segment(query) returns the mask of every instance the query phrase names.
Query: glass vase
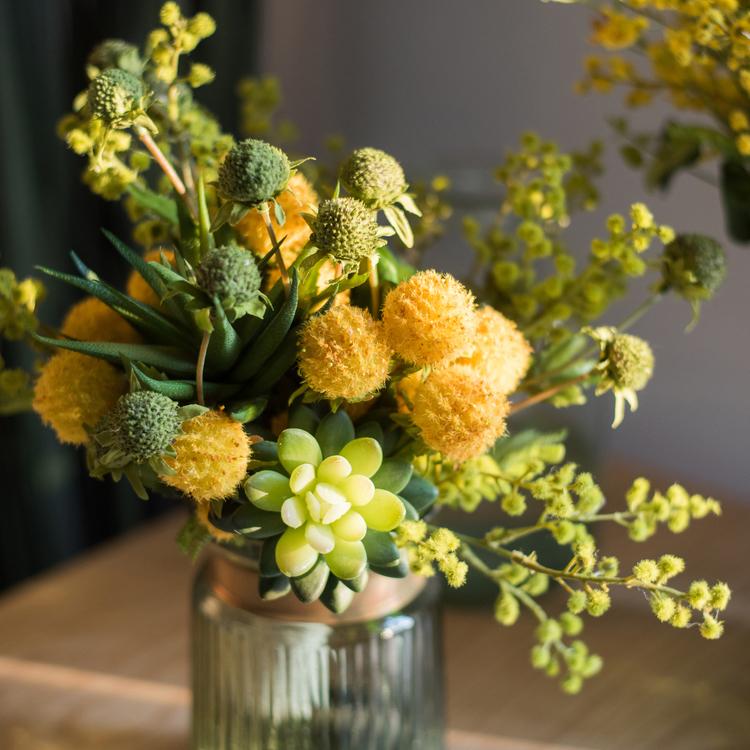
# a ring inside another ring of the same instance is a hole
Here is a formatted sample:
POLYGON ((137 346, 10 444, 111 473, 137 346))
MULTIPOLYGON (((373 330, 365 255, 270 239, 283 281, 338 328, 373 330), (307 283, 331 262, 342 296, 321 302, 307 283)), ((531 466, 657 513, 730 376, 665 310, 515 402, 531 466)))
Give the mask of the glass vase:
POLYGON ((304 605, 291 594, 273 601, 262 600, 257 593, 257 564, 251 556, 213 546, 196 574, 192 607, 193 750, 438 750, 443 748, 443 710, 441 637, 436 585, 413 576, 401 579, 371 575, 369 582, 343 615, 335 615, 318 602, 304 605))

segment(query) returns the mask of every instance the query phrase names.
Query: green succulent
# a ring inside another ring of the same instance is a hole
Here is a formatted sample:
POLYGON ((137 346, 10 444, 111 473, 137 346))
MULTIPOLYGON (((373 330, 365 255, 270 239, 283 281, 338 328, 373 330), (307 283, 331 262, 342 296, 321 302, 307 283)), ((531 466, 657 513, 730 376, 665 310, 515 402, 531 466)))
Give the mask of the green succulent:
POLYGON ((261 275, 252 253, 236 245, 232 244, 214 249, 205 256, 196 270, 196 279, 198 286, 212 298, 217 298, 225 311, 230 312, 234 320, 249 312, 263 312, 264 306, 259 293, 262 281, 261 275))
POLYGON ((396 159, 382 150, 368 147, 355 150, 341 168, 341 181, 351 195, 372 208, 379 209, 391 204, 407 190, 406 178, 402 167, 396 159))
POLYGON ((382 234, 376 220, 375 213, 362 202, 353 197, 340 197, 322 201, 316 215, 311 221, 312 234, 311 241, 321 251, 329 254, 339 261, 356 261, 373 255, 383 243, 382 234))
POLYGON ((110 68, 101 73, 90 83, 87 98, 87 103, 93 117, 101 120, 110 127, 117 128, 127 127, 131 124, 144 119, 148 92, 142 80, 131 73, 118 68, 110 68))
POLYGON ((274 198, 285 189, 291 175, 291 164, 285 153, 278 148, 258 139, 246 139, 234 145, 220 166, 218 174, 218 187, 224 198, 248 206, 261 206, 274 198))
POLYGON ((291 589, 303 602, 318 599, 335 611, 341 611, 366 584, 368 570, 387 576, 403 577, 408 571, 391 534, 405 518, 416 520, 433 504, 438 492, 431 483, 414 474, 411 462, 383 456, 388 440, 380 426, 373 422, 356 431, 349 416, 342 410, 319 419, 311 409, 301 405, 290 415, 290 427, 281 433, 276 443, 258 443, 252 448, 258 470, 251 474, 243 487, 249 502, 225 509, 214 523, 252 539, 265 539, 261 559, 261 594, 278 597, 291 589))

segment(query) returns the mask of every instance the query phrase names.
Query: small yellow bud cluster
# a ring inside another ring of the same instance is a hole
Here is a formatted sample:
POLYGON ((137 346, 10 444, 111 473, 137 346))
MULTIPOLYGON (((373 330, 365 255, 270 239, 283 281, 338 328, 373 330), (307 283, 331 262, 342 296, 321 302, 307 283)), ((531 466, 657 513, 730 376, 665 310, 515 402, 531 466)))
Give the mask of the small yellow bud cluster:
POLYGON ((12 270, 8 268, 0 268, 0 335, 9 340, 20 340, 36 330, 38 326, 38 322, 35 313, 38 302, 44 298, 45 293, 43 285, 37 280, 30 278, 19 281, 12 270))
POLYGON ((428 537, 426 523, 419 521, 404 521, 396 531, 395 540, 398 546, 407 548, 410 568, 414 573, 424 576, 430 576, 434 574, 433 564, 442 572, 449 586, 457 588, 465 584, 469 566, 456 554, 462 544, 453 532, 446 528, 435 529, 428 537))
POLYGON ((669 487, 666 493, 655 492, 651 495, 650 483, 644 478, 638 478, 633 484, 626 494, 626 502, 629 510, 634 516, 628 525, 630 537, 635 541, 643 541, 654 535, 660 523, 665 524, 672 533, 680 533, 686 530, 692 520, 704 518, 710 514, 720 515, 721 505, 714 498, 706 498, 697 494, 690 495, 681 485, 675 484, 669 487))

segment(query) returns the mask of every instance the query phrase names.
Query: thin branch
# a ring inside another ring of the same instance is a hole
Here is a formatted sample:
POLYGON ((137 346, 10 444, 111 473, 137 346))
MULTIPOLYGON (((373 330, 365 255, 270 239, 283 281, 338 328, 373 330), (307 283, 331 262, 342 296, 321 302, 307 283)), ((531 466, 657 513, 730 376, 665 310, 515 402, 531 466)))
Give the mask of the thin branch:
POLYGON ((203 335, 201 342, 196 365, 196 391, 198 404, 205 405, 204 396, 204 390, 203 383, 205 364, 211 332, 206 330, 203 335))
POLYGON ((271 222, 268 204, 265 204, 263 207, 258 209, 262 215, 274 252, 280 272, 286 295, 288 296, 291 286, 288 271, 284 262, 280 246, 271 222))

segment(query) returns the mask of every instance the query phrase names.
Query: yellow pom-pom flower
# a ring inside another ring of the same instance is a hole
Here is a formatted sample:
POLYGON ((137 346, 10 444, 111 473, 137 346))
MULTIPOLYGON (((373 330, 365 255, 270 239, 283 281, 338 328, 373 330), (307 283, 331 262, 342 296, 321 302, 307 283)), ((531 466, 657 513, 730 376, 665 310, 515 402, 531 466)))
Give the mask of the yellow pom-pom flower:
POLYGON ((508 405, 504 396, 493 390, 477 372, 465 366, 454 365, 443 369, 433 371, 415 393, 412 419, 427 446, 452 460, 462 461, 474 458, 486 452, 505 431, 505 419, 508 412, 508 405))
POLYGON ((381 389, 388 377, 391 352, 383 336, 382 325, 373 319, 368 312, 360 308, 347 305, 333 307, 324 314, 310 318, 301 333, 299 348, 299 369, 306 383, 314 390, 330 399, 341 398, 349 400, 360 400, 381 389))
POLYGON ((250 455, 250 444, 241 424, 220 411, 212 410, 192 419, 186 420, 182 425, 182 433, 175 440, 172 446, 177 456, 164 460, 174 473, 161 475, 160 479, 166 484, 179 490, 196 501, 201 502, 223 499, 231 496, 245 476, 250 455))
MULTIPOLYGON (((154 291, 137 271, 133 270, 129 276, 126 285, 126 293, 135 300, 154 307, 160 307, 160 299, 154 291)), ((174 266, 175 260, 175 255, 173 251, 161 248, 150 250, 144 255, 144 260, 148 262, 156 261, 160 261, 163 255, 170 264, 174 266)))
POLYGON ((123 374, 105 361, 65 350, 55 353, 43 366, 34 388, 33 408, 45 424, 53 428, 61 442, 80 445, 88 442, 87 426, 93 428, 105 413, 112 409, 120 396, 126 391, 127 383, 123 374))
MULTIPOLYGON (((287 189, 278 195, 277 200, 285 212, 285 223, 281 227, 276 221, 272 211, 271 220, 277 238, 286 237, 281 247, 285 264, 291 264, 308 241, 312 231, 301 214, 309 211, 318 206, 318 196, 311 184, 302 173, 298 172, 289 181, 287 189)), ((245 245, 259 255, 264 256, 273 249, 262 215, 257 211, 251 209, 234 228, 237 232, 245 245)))
POLYGON ((429 270, 417 273, 408 280, 398 285, 386 298, 383 310, 383 319, 387 341, 396 353, 406 361, 418 365, 433 365, 450 360, 467 353, 476 331, 477 321, 474 308, 474 297, 463 285, 450 275, 429 270))
POLYGON ((483 377, 490 387, 503 394, 508 394, 514 391, 524 376, 529 366, 532 348, 515 323, 491 307, 486 306, 477 311, 477 326, 473 350, 470 355, 456 360, 455 364, 466 365, 483 377))
POLYGON ((123 343, 137 343, 142 339, 137 331, 121 316, 96 297, 89 297, 74 305, 68 312, 61 327, 61 333, 69 337, 84 341, 101 341, 123 343))

